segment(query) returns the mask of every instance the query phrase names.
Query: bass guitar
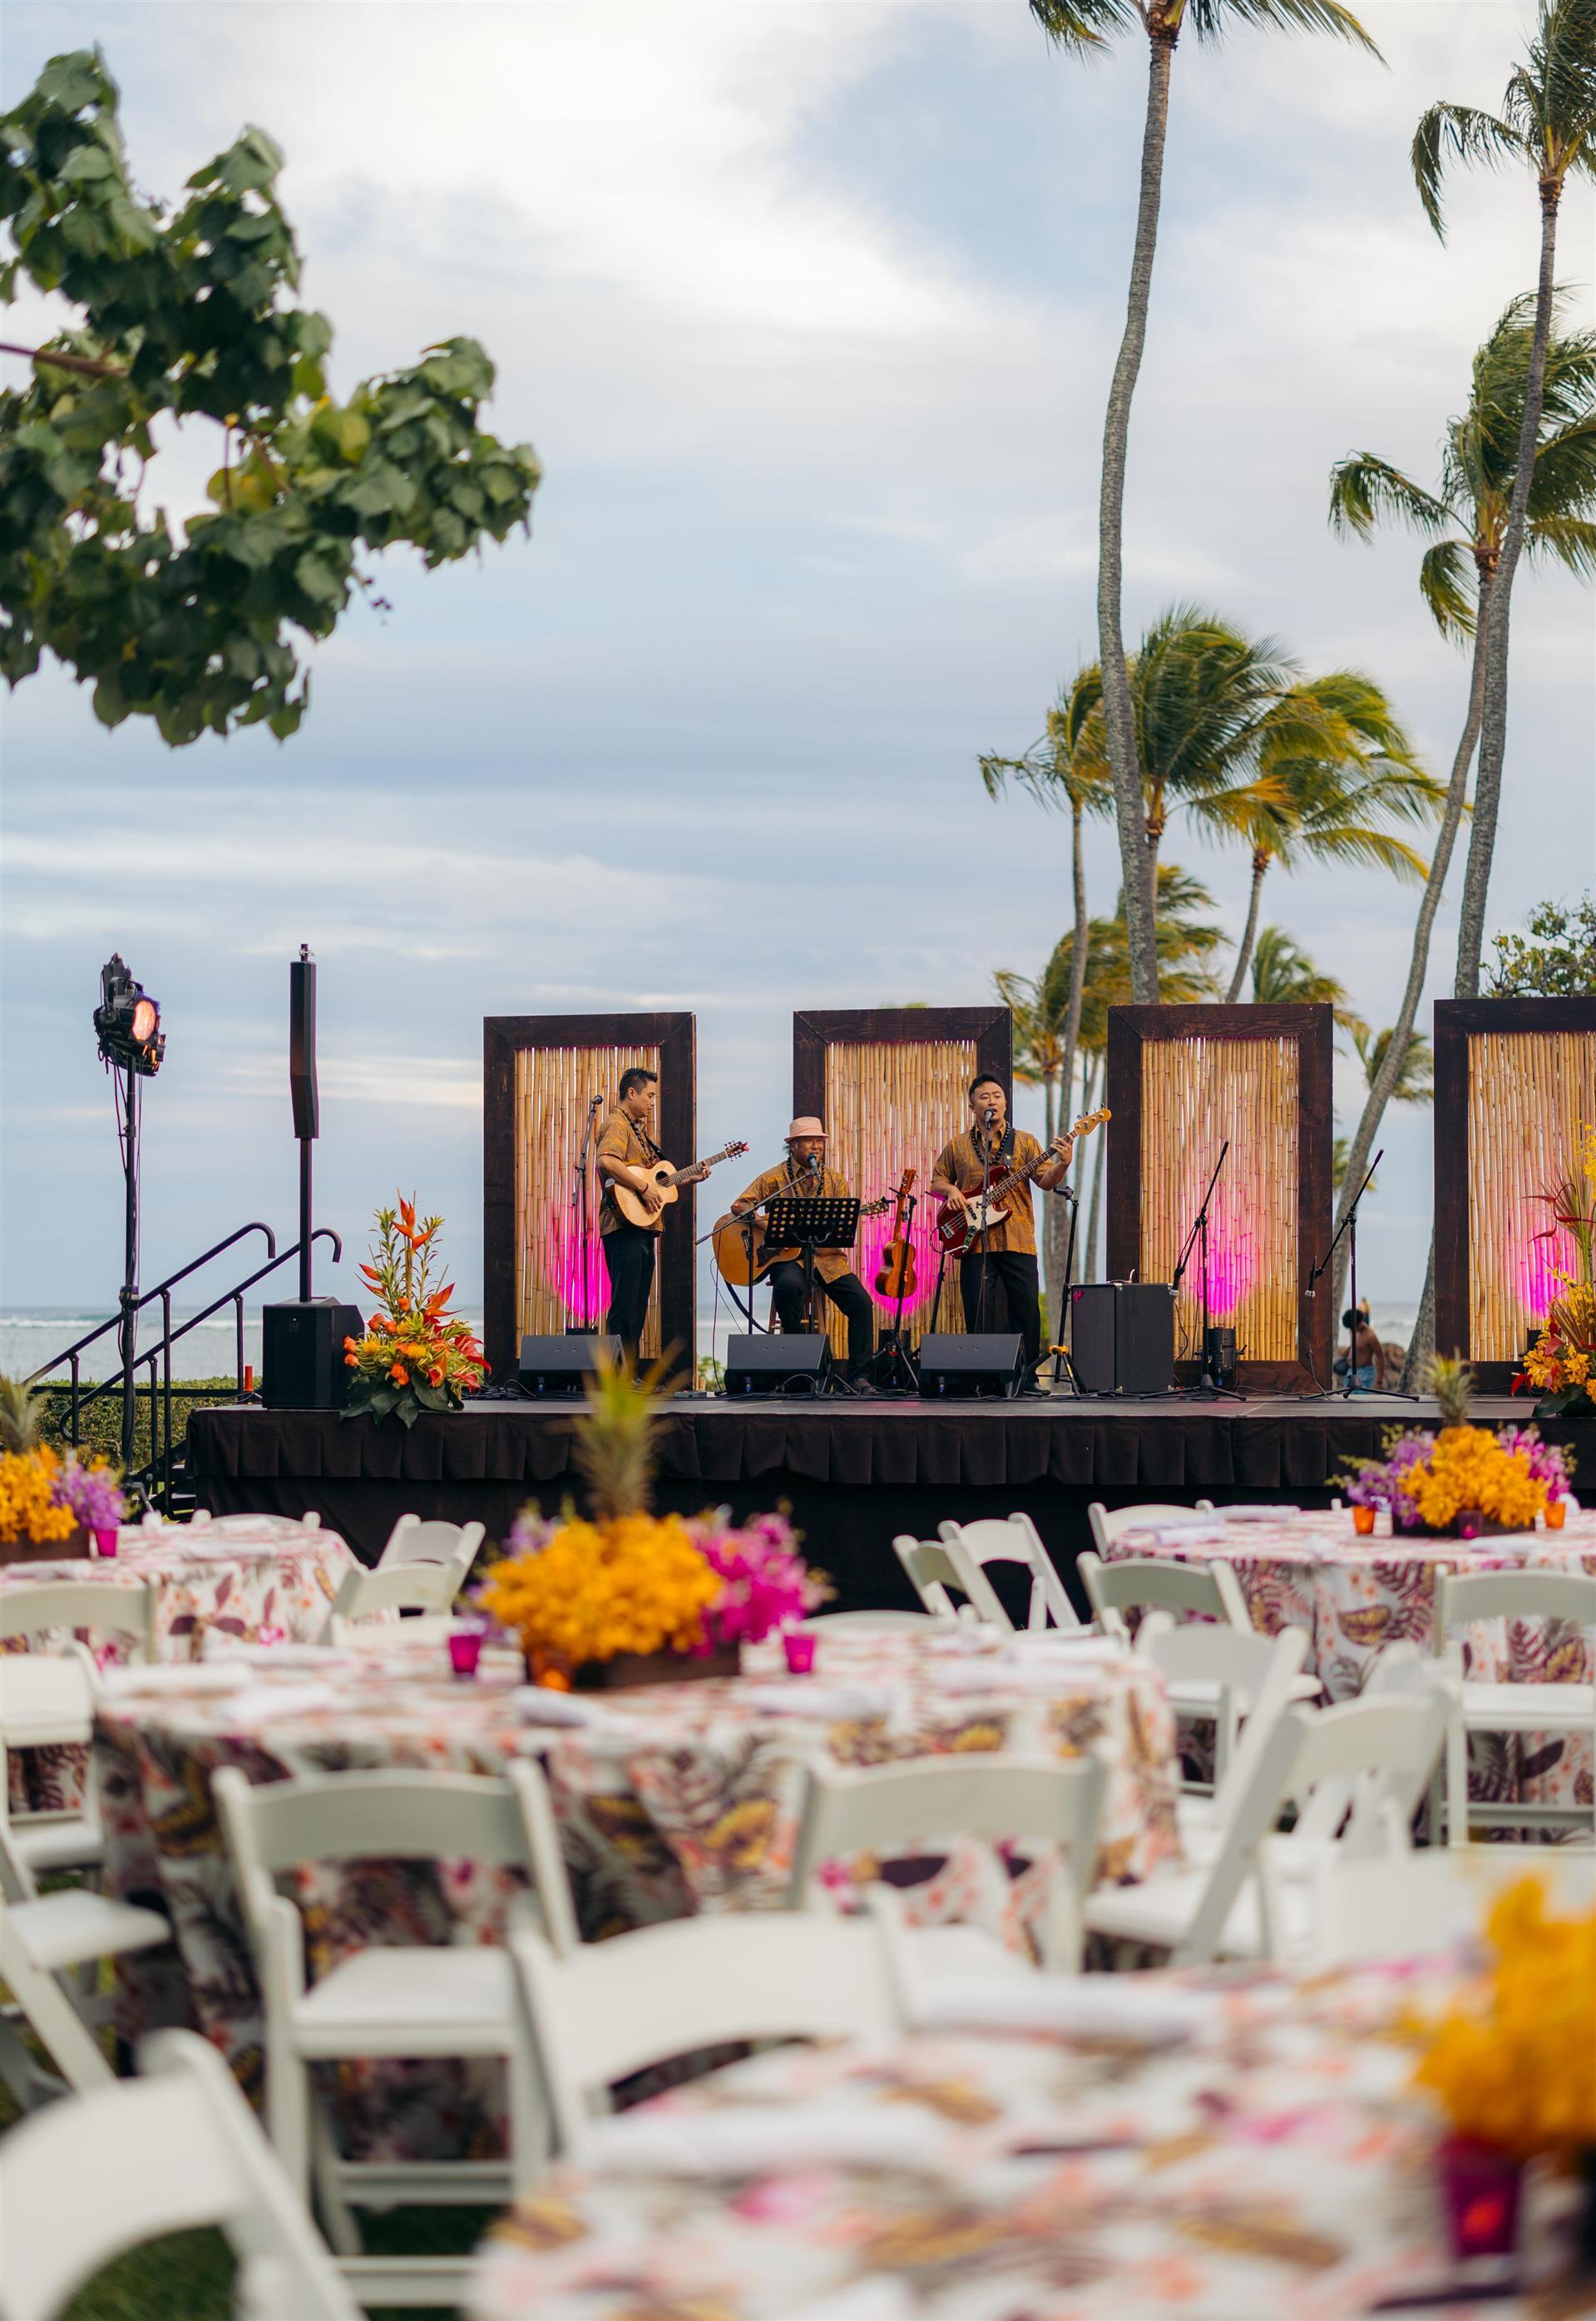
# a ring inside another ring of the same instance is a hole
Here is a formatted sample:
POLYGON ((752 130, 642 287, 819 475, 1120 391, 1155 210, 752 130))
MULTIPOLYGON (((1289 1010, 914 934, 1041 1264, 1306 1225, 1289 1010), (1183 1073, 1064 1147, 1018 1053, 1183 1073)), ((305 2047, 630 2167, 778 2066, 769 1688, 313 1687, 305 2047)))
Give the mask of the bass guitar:
POLYGON ((905 1170, 894 1197, 896 1206, 892 1236, 882 1251, 881 1262, 874 1285, 875 1297, 891 1302, 903 1301, 916 1295, 916 1279, 913 1244, 909 1235, 910 1197, 915 1179, 915 1170, 905 1170))
MULTIPOLYGON (((985 1197, 969 1196, 962 1211, 947 1202, 935 1228, 941 1250, 956 1260, 970 1253, 982 1234, 1004 1221, 1009 1197, 1054 1157, 1050 1147, 1030 1162, 1014 1168, 989 1185, 985 1197)), ((1066 1134, 1079 1139, 1112 1117, 1106 1106, 1077 1120, 1066 1134)))
POLYGON ((678 1170, 663 1160, 645 1170, 661 1194, 661 1208, 650 1215, 639 1192, 617 1179, 609 1180, 621 1217, 634 1225, 657 1232, 662 1230, 666 1207, 678 1200, 678 1188, 705 1179, 712 1168, 749 1150, 746 1142, 733 1142, 713 1154, 678 1170))
MULTIPOLYGON (((797 1248, 765 1248, 765 1219, 758 1214, 724 1215, 713 1227, 712 1239, 717 1265, 722 1279, 733 1286, 747 1287, 757 1283, 774 1264, 800 1256, 797 1248)), ((860 1206, 860 1218, 883 1215, 892 1204, 892 1196, 886 1195, 860 1206)))

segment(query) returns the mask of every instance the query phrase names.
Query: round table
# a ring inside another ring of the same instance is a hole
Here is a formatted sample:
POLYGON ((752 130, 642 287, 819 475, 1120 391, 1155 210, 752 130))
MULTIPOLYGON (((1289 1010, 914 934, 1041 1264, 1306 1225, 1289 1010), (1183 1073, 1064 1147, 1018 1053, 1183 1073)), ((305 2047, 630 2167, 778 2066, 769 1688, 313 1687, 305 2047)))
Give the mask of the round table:
MULTIPOLYGON (((155 1649, 160 1661, 199 1661, 211 1631, 240 1641, 314 1642, 324 1627, 331 1604, 347 1573, 361 1567, 336 1532, 277 1516, 258 1515, 179 1525, 121 1526, 115 1559, 59 1559, 0 1567, 0 1589, 72 1580, 112 1592, 152 1585, 156 1590, 155 1649)), ((86 1752, 64 1747, 13 1752, 9 1759, 9 1798, 14 1810, 74 1811, 81 1809, 86 1752)), ((124 1662, 129 1650, 126 1636, 88 1628, 77 1631, 102 1665, 124 1662)), ((52 1631, 39 1639, 18 1636, 0 1640, 0 1652, 27 1650, 32 1642, 59 1646, 65 1635, 52 1631)))
MULTIPOLYGON (((649 2134, 646 2154, 552 2171, 512 2209, 480 2250, 469 2321, 1341 2321, 1393 2300, 1432 2316, 1474 2310, 1444 2297, 1452 2278, 1435 2158, 1437 2116, 1407 2085, 1412 2057, 1386 2033, 1406 2005, 1437 2010, 1456 1979, 1436 1961, 1293 1982, 1261 1973, 1100 1977, 1105 2013, 1127 2007, 1126 1986, 1154 1985, 1198 2003, 1197 2026, 1187 2043, 1138 2050, 1123 2036, 1038 2030, 919 2033, 883 2047, 781 2048, 660 2098, 614 2125, 649 2134), (743 2109, 758 2137, 778 2129, 788 2156, 739 2168, 726 2162, 727 2122, 743 2109), (875 2133, 871 2168, 827 2153, 850 2122, 875 2133)), ((1566 2226, 1578 2188, 1535 2179, 1527 2201, 1527 2267, 1539 2282, 1568 2277, 1566 2226)), ((1502 2295, 1483 2308, 1509 2321, 1591 2308, 1550 2289, 1546 2302, 1502 2295)))
MULTIPOLYGON (((1111 1761, 1097 1876, 1136 1880, 1179 1853, 1174 1721, 1160 1675, 1140 1659, 1060 1652, 1020 1662, 998 1650, 971 1652, 957 1631, 948 1652, 904 1635, 823 1640, 814 1679, 776 1676, 772 1654, 748 1653, 748 1676, 638 1688, 566 1709, 590 1721, 562 1728, 524 1723, 516 1667, 496 1667, 474 1683, 449 1679, 438 1647, 328 1657, 325 1668, 249 1669, 240 1690, 123 1696, 103 1706, 95 1726, 110 1893, 158 1898, 174 1923, 175 1950, 122 1961, 120 2028, 131 2038, 155 2023, 195 2019, 250 2086, 259 2071, 260 2022, 254 1973, 209 1792, 216 1768, 237 1764, 256 1782, 315 1770, 413 1767, 497 1774, 512 1752, 537 1753, 547 1770, 581 1925, 587 1938, 700 1910, 779 1908, 786 1897, 807 1761, 818 1753, 844 1765, 973 1749, 1071 1755, 1098 1745, 1111 1761)), ((321 1867, 302 1876, 312 1973, 369 1943, 499 1940, 513 1881, 468 1862, 390 1862, 321 1867)), ((491 2133, 498 2113, 496 2066, 473 2073, 488 2093, 463 2105, 458 2065, 404 2066, 404 2106, 394 2103, 394 2065, 343 2071, 337 2097, 345 2144, 374 2157, 419 2156, 491 2133)), ((938 1847, 893 1867, 911 1921, 980 1923, 1020 1948, 1044 1907, 1051 1861, 1000 1861, 986 1846, 938 1847)))
MULTIPOLYGON (((1390 1515, 1379 1514, 1374 1536, 1356 1536, 1350 1510, 1281 1510, 1123 1532, 1107 1549, 1108 1561, 1159 1555, 1193 1563, 1223 1559, 1235 1571, 1256 1627, 1273 1635, 1290 1625, 1308 1632, 1307 1673, 1318 1675, 1331 1703, 1356 1697, 1374 1657, 1388 1644, 1405 1640, 1425 1654, 1435 1650, 1435 1584, 1437 1572, 1537 1567, 1596 1573, 1596 1511, 1572 1509, 1563 1528, 1465 1542, 1429 1535, 1392 1534, 1390 1515)), ((1471 1736, 1470 1796, 1491 1803, 1532 1802, 1591 1807, 1592 1752, 1588 1740, 1554 1736, 1471 1736)), ((1570 1622, 1500 1621, 1474 1623, 1461 1633, 1467 1672, 1476 1682, 1591 1682, 1593 1659, 1585 1634, 1570 1622)))

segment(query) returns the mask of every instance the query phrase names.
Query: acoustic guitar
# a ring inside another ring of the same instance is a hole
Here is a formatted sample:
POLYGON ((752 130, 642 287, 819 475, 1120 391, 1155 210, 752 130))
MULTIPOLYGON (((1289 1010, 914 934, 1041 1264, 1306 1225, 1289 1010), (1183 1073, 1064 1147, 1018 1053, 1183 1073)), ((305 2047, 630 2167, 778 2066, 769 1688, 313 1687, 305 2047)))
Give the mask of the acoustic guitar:
POLYGON ((666 1207, 678 1200, 678 1188, 705 1179, 714 1166, 749 1150, 746 1142, 732 1142, 715 1153, 678 1170, 663 1160, 645 1170, 660 1192, 662 1206, 652 1216, 639 1192, 617 1179, 608 1180, 620 1213, 630 1224, 656 1232, 662 1230, 666 1207))
MULTIPOLYGON (((1034 1161, 1010 1170, 1003 1177, 989 1184, 985 1197, 969 1196, 962 1212, 948 1202, 935 1227, 939 1247, 950 1257, 960 1258, 971 1252, 982 1233, 1001 1224, 1008 1214, 1008 1197, 1054 1157, 1049 1148, 1041 1151, 1034 1161)), ((1077 1120, 1066 1133, 1072 1138, 1083 1137, 1112 1116, 1106 1106, 1077 1120)))
MULTIPOLYGON (((713 1229, 712 1241, 717 1265, 722 1279, 733 1286, 747 1287, 758 1282, 772 1266, 787 1259, 797 1259, 801 1253, 796 1248, 765 1249, 765 1221, 762 1215, 728 1214, 718 1220, 713 1229), (750 1226, 752 1230, 751 1262, 749 1241, 750 1226)), ((886 1195, 860 1206, 860 1219, 882 1215, 892 1204, 892 1196, 886 1195)))

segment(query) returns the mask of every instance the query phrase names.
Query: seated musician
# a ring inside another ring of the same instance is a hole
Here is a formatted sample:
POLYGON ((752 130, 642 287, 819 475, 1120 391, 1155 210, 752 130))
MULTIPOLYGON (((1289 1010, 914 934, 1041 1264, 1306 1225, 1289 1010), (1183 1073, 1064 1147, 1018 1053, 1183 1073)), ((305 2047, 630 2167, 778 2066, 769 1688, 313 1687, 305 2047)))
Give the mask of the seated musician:
MULTIPOLYGON (((786 1136, 787 1161, 763 1173, 731 1204, 733 1215, 740 1215, 775 1197, 849 1198, 852 1190, 843 1175, 824 1166, 826 1135, 821 1121, 812 1115, 792 1120, 786 1136)), ((857 1379, 873 1358, 875 1343, 874 1306, 867 1289, 849 1268, 845 1252, 820 1248, 814 1254, 814 1273, 826 1296, 846 1317, 848 1330, 848 1377, 857 1379)), ((795 1249, 772 1264, 766 1277, 774 1289, 776 1314, 784 1333, 803 1329, 805 1277, 800 1252, 795 1249)))
POLYGON ((1007 1197, 1007 1215, 978 1237, 960 1265, 960 1286, 966 1330, 972 1333, 1017 1329, 1022 1338, 1026 1368, 1025 1391, 1039 1391, 1034 1374, 1040 1354, 1039 1285, 1031 1184, 1049 1190, 1063 1183, 1074 1148, 1071 1137, 1055 1138, 1045 1161, 1038 1140, 1009 1124, 1006 1091, 995 1079, 982 1074, 968 1088, 970 1126, 944 1148, 932 1168, 931 1194, 961 1214, 981 1194, 984 1179, 994 1183, 1014 1168, 1043 1163, 1007 1197))

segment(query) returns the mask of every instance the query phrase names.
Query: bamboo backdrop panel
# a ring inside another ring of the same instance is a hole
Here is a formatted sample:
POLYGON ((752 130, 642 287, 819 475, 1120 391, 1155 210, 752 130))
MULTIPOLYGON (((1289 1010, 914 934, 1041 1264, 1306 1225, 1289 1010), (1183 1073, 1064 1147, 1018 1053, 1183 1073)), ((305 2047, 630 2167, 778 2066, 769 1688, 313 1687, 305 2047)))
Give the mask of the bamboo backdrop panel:
POLYGON ((1574 1249, 1566 1232, 1553 1231, 1552 1205, 1544 1197, 1558 1181, 1578 1172, 1585 1124, 1596 1118, 1596 1034, 1574 1031, 1471 1033, 1468 1042, 1469 1352, 1476 1360, 1514 1361, 1523 1354, 1528 1330, 1542 1324, 1557 1286, 1553 1269, 1573 1270, 1574 1249))
MULTIPOLYGON (((574 1163, 594 1095, 602 1095, 598 1124, 613 1106, 621 1076, 634 1064, 657 1072, 660 1051, 651 1045, 520 1048, 515 1056, 515 1298, 517 1335, 560 1333, 569 1324, 601 1325, 609 1302, 609 1287, 597 1226, 601 1188, 590 1148, 586 1165, 588 1230, 585 1239, 572 1197, 574 1163)), ((660 1352, 659 1274, 657 1266, 640 1351, 648 1357, 660 1352)))
MULTIPOLYGON (((1146 1042, 1142 1047, 1141 1279, 1169 1282, 1224 1141, 1231 1143, 1210 1209, 1209 1302, 1211 1322, 1235 1326, 1238 1360, 1291 1361, 1298 1347, 1298 1046, 1292 1038, 1192 1038, 1146 1042)), ((1176 1352, 1183 1358, 1199 1351, 1202 1287, 1194 1252, 1178 1297, 1176 1352)))
MULTIPOLYGON (((928 1196, 932 1163, 952 1135, 968 1121, 967 1087, 978 1066, 974 1041, 831 1042, 825 1054, 825 1106, 829 1164, 841 1171, 863 1201, 895 1189, 906 1167, 914 1169, 918 1202, 913 1224, 917 1292, 904 1303, 905 1327, 963 1332, 956 1266, 949 1266, 937 1323, 929 1315, 938 1277, 934 1226, 940 1209, 928 1196)), ((883 1217, 862 1220, 852 1267, 874 1297, 874 1280, 894 1220, 890 1209, 883 1217)), ((846 1326, 828 1300, 829 1333, 835 1352, 846 1351, 846 1326)), ((895 1301, 876 1300, 878 1327, 895 1314, 895 1301)))

